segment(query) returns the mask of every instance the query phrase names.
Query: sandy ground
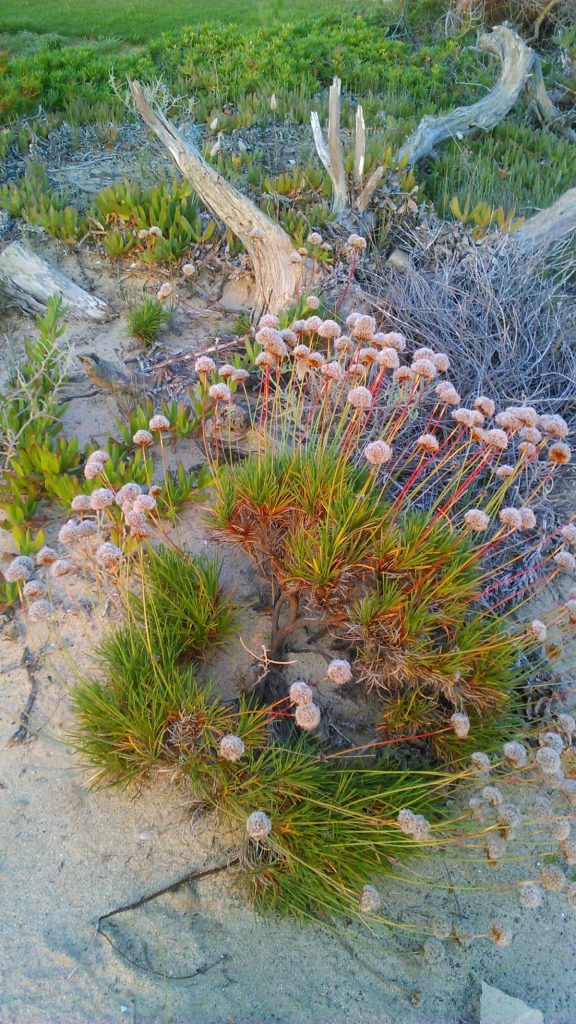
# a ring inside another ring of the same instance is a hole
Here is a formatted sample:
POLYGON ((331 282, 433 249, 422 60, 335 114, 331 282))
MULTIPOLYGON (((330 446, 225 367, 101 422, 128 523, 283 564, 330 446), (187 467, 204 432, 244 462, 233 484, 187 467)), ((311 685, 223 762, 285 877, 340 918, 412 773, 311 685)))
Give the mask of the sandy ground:
MULTIPOLYGON (((66 735, 71 725, 68 689, 76 668, 87 665, 91 646, 103 626, 93 593, 79 581, 57 593, 58 619, 48 634, 23 635, 22 626, 9 620, 0 626, 0 1024, 327 1024, 471 1024, 478 1021, 482 979, 542 1009, 547 1024, 576 1024, 572 976, 576 931, 576 912, 567 912, 564 898, 550 893, 543 908, 531 914, 518 909, 513 895, 486 888, 535 871, 522 862, 535 852, 528 840, 517 849, 518 861, 495 872, 467 857, 449 862, 438 856, 418 866, 426 880, 407 874, 404 882, 391 881, 384 893, 388 918, 426 930, 434 917, 447 916, 465 933, 485 932, 494 919, 508 924, 515 934, 511 947, 500 950, 483 938, 467 946, 447 942, 444 961, 432 965, 422 957, 423 934, 390 929, 378 934, 343 925, 332 931, 254 915, 229 874, 213 876, 114 919, 107 928, 115 949, 95 931, 99 916, 179 878, 191 870, 222 863, 229 851, 215 821, 195 815, 190 795, 159 778, 140 794, 89 791, 87 775, 67 746, 66 735), (38 693, 32 717, 33 737, 21 745, 10 742, 29 693, 30 679, 20 660, 25 643, 39 654, 38 693)), ((111 400, 97 399, 72 401, 66 419, 67 432, 100 441, 108 434, 115 412, 111 400)), ((128 337, 119 318, 101 327, 71 324, 69 337, 76 349, 92 348, 108 358, 121 358, 128 337)), ((250 658, 237 647, 219 655, 211 670, 226 694, 236 693, 250 658)), ((227 555, 223 580, 243 607, 258 601, 258 586, 244 565, 227 555)), ((209 331, 190 309, 176 324, 172 347, 201 348, 209 331)), ((109 274, 104 292, 118 308, 145 286, 138 274, 131 283, 109 274)), ((240 629, 248 647, 255 649, 267 633, 264 615, 243 611, 240 629)), ((65 264, 76 279, 89 289, 99 268, 72 253, 65 264)), ((184 520, 185 542, 197 550, 206 545, 195 511, 184 520)), ((32 325, 21 318, 10 321, 13 356, 32 325)), ((189 445, 183 454, 192 464, 197 456, 189 445)))

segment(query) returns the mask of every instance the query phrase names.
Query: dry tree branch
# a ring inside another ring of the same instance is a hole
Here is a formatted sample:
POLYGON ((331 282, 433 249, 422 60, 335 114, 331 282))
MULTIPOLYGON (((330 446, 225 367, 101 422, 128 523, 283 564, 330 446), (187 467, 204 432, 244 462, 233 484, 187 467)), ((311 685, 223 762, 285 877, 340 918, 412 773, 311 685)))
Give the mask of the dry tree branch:
POLYGON ((331 178, 333 195, 332 202, 332 207, 335 214, 340 215, 347 209, 348 203, 347 185, 343 157, 341 138, 341 80, 335 77, 329 91, 328 143, 325 142, 317 112, 313 111, 311 115, 311 125, 317 153, 321 161, 331 178))
POLYGON ((219 219, 241 240, 247 251, 253 267, 256 283, 255 318, 266 308, 276 312, 292 303, 298 292, 302 276, 302 265, 293 261, 294 245, 288 234, 265 214, 250 200, 229 183, 204 160, 197 148, 183 140, 172 123, 159 111, 153 110, 139 81, 131 81, 130 88, 136 107, 145 122, 163 144, 182 173, 191 183, 202 201, 212 214, 219 219))

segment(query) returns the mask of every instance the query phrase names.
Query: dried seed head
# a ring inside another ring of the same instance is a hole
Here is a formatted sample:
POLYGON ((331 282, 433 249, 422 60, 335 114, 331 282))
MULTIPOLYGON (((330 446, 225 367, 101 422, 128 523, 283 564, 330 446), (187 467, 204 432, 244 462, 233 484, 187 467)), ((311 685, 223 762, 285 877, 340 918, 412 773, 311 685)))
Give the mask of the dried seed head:
POLYGON ((28 600, 32 600, 44 597, 46 593, 46 589, 43 583, 39 580, 32 580, 24 584, 22 593, 24 598, 28 600))
POLYGON ((576 525, 572 523, 567 524, 560 529, 560 533, 565 541, 569 544, 576 545, 576 525))
POLYGON ((380 909, 382 905, 382 898, 377 888, 368 884, 363 887, 359 903, 359 908, 362 913, 377 913, 380 909))
POLYGON ((496 409, 494 401, 486 396, 479 396, 473 403, 475 408, 484 416, 489 418, 493 417, 496 409))
POLYGON ((9 583, 14 583, 23 581, 30 575, 34 568, 34 563, 30 557, 21 555, 15 557, 9 564, 4 571, 4 578, 9 583))
POLYGON ((367 244, 366 239, 359 235, 352 232, 347 241, 347 245, 353 249, 359 252, 365 249, 367 244))
POLYGON ((398 352, 394 349, 390 347, 387 347, 377 350, 376 361, 383 369, 396 370, 400 364, 398 352))
POLYGON ((471 764, 476 773, 483 775, 489 774, 490 770, 490 759, 486 753, 478 751, 472 753, 470 758, 471 764))
POLYGON ((92 480, 103 474, 106 471, 103 463, 95 459, 94 460, 88 459, 84 468, 84 475, 87 480, 92 480))
POLYGON ((467 526, 474 531, 481 532, 485 531, 490 526, 490 518, 483 510, 477 509, 469 509, 464 516, 464 521, 467 526))
POLYGON ((245 746, 244 742, 239 736, 232 734, 227 734, 222 737, 219 744, 219 756, 225 760, 236 762, 241 759, 245 751, 245 746))
POLYGON ((91 495, 85 494, 79 494, 74 497, 71 503, 71 510, 75 512, 85 513, 93 510, 91 503, 91 495))
POLYGON ((235 369, 231 376, 231 380, 235 383, 242 383, 249 379, 249 372, 243 369, 235 369))
POLYGON ((501 451, 505 451, 508 446, 508 437, 504 430, 495 428, 485 431, 483 437, 484 443, 491 447, 496 448, 501 451))
POLYGON ((427 819, 422 814, 416 814, 412 831, 412 836, 416 842, 426 842, 429 838, 431 826, 427 819))
POLYGON ((479 797, 471 797, 468 802, 468 806, 474 819, 479 822, 485 822, 487 815, 487 807, 483 800, 479 797))
POLYGON ((536 761, 542 772, 547 775, 555 775, 561 768, 561 764, 560 757, 557 751, 548 747, 544 747, 536 752, 536 761))
POLYGON ((458 406, 461 400, 461 397, 452 384, 446 381, 442 381, 435 387, 435 393, 445 405, 458 406))
POLYGON ((404 335, 399 332, 388 332, 386 333, 376 333, 373 337, 373 343, 378 345, 380 347, 393 349, 398 353, 404 352, 406 347, 406 340, 404 335))
POLYGON ((566 861, 567 865, 572 866, 576 865, 576 841, 568 838, 560 842, 560 849, 566 861))
POLYGON ((320 371, 327 381, 338 381, 342 379, 344 372, 340 363, 333 361, 324 364, 320 367, 320 371))
POLYGON ((526 749, 521 743, 515 741, 511 741, 504 744, 503 749, 503 753, 506 761, 512 768, 523 768, 528 762, 528 753, 526 749))
POLYGON ((416 816, 410 809, 405 808, 399 811, 397 818, 398 825, 403 833, 407 835, 412 835, 415 826, 416 816))
POLYGON ((352 669, 350 663, 344 659, 333 659, 328 666, 326 674, 329 680, 338 686, 344 685, 350 682, 353 677, 352 669))
POLYGON ((52 564, 50 572, 52 576, 57 577, 66 575, 74 571, 75 567, 73 562, 69 559, 65 558, 55 560, 52 564))
POLYGON ((565 874, 559 866, 554 864, 543 864, 540 870, 540 880, 543 887, 546 891, 560 892, 564 891, 567 881, 565 874))
MULTIPOLYGON (((322 235, 318 232, 312 232, 308 235, 307 240, 308 244, 312 246, 319 246, 322 242, 322 235)), ((312 295, 310 298, 314 298, 312 295)))
POLYGON ((530 631, 539 642, 542 643, 546 640, 547 634, 547 627, 541 620, 535 619, 530 624, 530 631))
POLYGON ((510 530, 514 531, 522 528, 522 517, 519 510, 511 507, 500 509, 499 518, 503 525, 507 526, 510 530))
POLYGON ((573 571, 576 566, 576 560, 572 554, 566 549, 560 549, 553 557, 554 562, 562 569, 568 571, 573 571))
POLYGON ((157 506, 156 499, 150 494, 139 494, 137 497, 132 507, 133 512, 140 513, 150 514, 156 510, 157 506))
POLYGON ((537 428, 531 427, 523 427, 520 432, 521 438, 525 441, 527 441, 531 444, 536 445, 540 443, 542 439, 542 434, 537 428))
POLYGON ((373 398, 372 394, 366 387, 359 386, 349 390, 347 397, 347 402, 354 408, 362 410, 369 410, 373 403, 373 398))
POLYGON ((522 907, 526 909, 536 909, 542 905, 543 899, 543 894, 541 889, 536 883, 528 883, 530 884, 521 885, 519 889, 519 902, 522 907))
POLYGON ((263 315, 260 319, 258 325, 259 329, 264 328, 272 328, 277 330, 279 328, 280 324, 278 317, 272 314, 268 313, 263 315))
POLYGON ((568 885, 566 892, 567 905, 571 910, 576 910, 576 882, 573 882, 568 885))
POLYGON ((136 431, 132 439, 134 444, 143 448, 144 448, 152 444, 154 440, 153 435, 147 430, 141 429, 136 431))
POLYGON ((100 511, 112 505, 115 500, 115 495, 113 491, 107 488, 98 488, 93 491, 89 497, 90 499, 90 507, 95 511, 100 511))
POLYGON ((453 931, 451 922, 445 918, 437 918, 430 923, 430 929, 435 939, 440 940, 445 940, 451 937, 453 931))
POLYGON ((573 716, 567 713, 560 713, 557 718, 558 726, 566 735, 570 736, 576 732, 576 721, 573 716))
POLYGON ((209 389, 209 396, 214 402, 223 401, 230 402, 232 399, 232 394, 229 387, 223 383, 219 383, 212 385, 209 389))
POLYGON ((107 570, 112 571, 117 569, 122 558, 122 553, 121 549, 111 542, 104 542, 96 549, 95 556, 97 563, 107 570))
POLYGON ((195 273, 195 269, 194 264, 188 262, 181 267, 182 274, 186 277, 191 277, 195 273))
POLYGON ((512 933, 510 929, 499 923, 493 923, 490 929, 490 936, 495 945, 501 948, 509 946, 512 940, 512 933))
POLYGON ((537 425, 541 431, 551 437, 561 440, 567 436, 569 428, 567 423, 561 416, 554 414, 546 414, 537 417, 536 423, 527 425, 537 425))
POLYGON ((523 507, 519 510, 522 518, 522 529, 529 530, 536 528, 537 522, 536 517, 532 509, 528 507, 523 507))
POLYGON ((249 838, 256 842, 260 842, 266 839, 269 835, 272 829, 272 822, 268 815, 262 811, 254 811, 247 817, 245 825, 246 833, 249 838))
POLYGON ((351 333, 353 337, 359 340, 366 341, 371 340, 376 331, 376 323, 373 317, 366 315, 359 315, 354 321, 351 327, 351 333))
POLYGON ((556 443, 552 444, 548 450, 548 457, 551 462, 557 465, 565 465, 569 463, 571 459, 571 451, 569 446, 561 441, 556 443))
POLYGON ((163 414, 156 414, 151 417, 148 425, 150 431, 166 432, 170 430, 170 421, 163 414))
MULTIPOLYGON (((392 458, 392 449, 388 444, 381 440, 377 440, 368 444, 364 450, 364 455, 366 459, 371 465, 378 466, 385 464, 392 458)), ((366 390, 364 389, 354 389, 357 390, 366 390)))
MULTIPOLYGON (((157 297, 160 302, 164 301, 171 295, 173 291, 173 287, 168 281, 162 284, 157 293, 157 297)), ((150 229, 148 234, 152 235, 154 229, 150 229)))
POLYGON ((305 320, 304 327, 304 333, 309 335, 317 333, 323 322, 321 318, 317 315, 313 315, 305 320))
POLYGON ((498 823, 508 828, 515 828, 521 824, 522 816, 520 809, 516 805, 508 803, 509 804, 502 804, 498 810, 498 823))
POLYGON ((299 680, 293 683, 290 687, 289 694, 291 702, 297 705, 311 704, 313 701, 313 690, 305 681, 299 680))
POLYGON ((194 370, 197 376, 207 375, 216 371, 216 363, 208 356, 201 356, 196 359, 194 366, 194 370))
POLYGON ((402 383, 413 380, 415 376, 414 372, 410 367, 406 366, 399 366, 393 373, 393 379, 398 382, 402 383))
POLYGON ((552 838, 559 842, 565 841, 570 837, 571 829, 571 819, 566 817, 561 817, 552 822, 551 825, 550 830, 552 838))
POLYGON ((558 733, 550 731, 540 733, 538 738, 540 747, 548 747, 556 751, 561 754, 565 746, 563 739, 558 733))
POLYGON ((79 538, 78 531, 79 522, 74 519, 70 519, 60 527, 58 534, 58 540, 65 546, 72 545, 78 542, 79 538))
POLYGON ((45 621, 51 617, 54 610, 52 605, 47 599, 40 599, 31 603, 28 609, 29 618, 33 621, 45 621))
POLYGON ((486 854, 489 861, 496 861, 503 858, 507 851, 507 844, 501 836, 497 835, 492 835, 488 837, 486 845, 486 854))
POLYGON ((468 717, 465 713, 457 713, 451 714, 450 721, 455 734, 459 738, 466 738, 470 730, 470 721, 468 717))
POLYGON ((498 787, 489 784, 482 789, 481 794, 484 801, 488 806, 496 807, 504 803, 502 793, 498 787))
POLYGON ((436 367, 439 372, 444 373, 448 371, 450 367, 450 361, 448 357, 445 353, 436 353, 433 358, 433 361, 436 367))
POLYGON ((432 433, 425 433, 416 438, 415 446, 429 453, 433 454, 439 451, 440 444, 437 438, 432 433))
POLYGON ((437 370, 435 364, 429 359, 422 358, 413 360, 411 367, 412 371, 417 377, 421 377, 425 380, 430 381, 437 375, 437 370))
POLYGON ((309 732, 313 731, 319 726, 321 719, 321 713, 320 709, 314 702, 304 704, 298 704, 295 713, 295 720, 297 725, 304 730, 309 732))
POLYGON ((37 565, 48 565, 54 563, 57 559, 57 554, 55 550, 48 546, 43 546, 36 555, 36 561, 37 565))
POLYGON ((132 507, 137 497, 142 493, 140 485, 134 482, 128 482, 120 488, 116 494, 116 504, 124 510, 127 507, 132 507))
POLYGON ((320 326, 318 330, 318 335, 323 338, 328 339, 335 339, 339 337, 341 333, 340 325, 333 320, 327 319, 320 326))
POLYGON ((87 541, 97 536, 99 532, 97 524, 92 520, 84 520, 77 525, 77 541, 87 541))
POLYGON ((495 470, 495 474, 498 479, 509 479, 514 473, 514 467, 507 465, 501 465, 495 470))
POLYGON ((477 410, 461 407, 453 410, 451 417, 458 423, 470 429, 482 426, 484 418, 481 413, 477 410))

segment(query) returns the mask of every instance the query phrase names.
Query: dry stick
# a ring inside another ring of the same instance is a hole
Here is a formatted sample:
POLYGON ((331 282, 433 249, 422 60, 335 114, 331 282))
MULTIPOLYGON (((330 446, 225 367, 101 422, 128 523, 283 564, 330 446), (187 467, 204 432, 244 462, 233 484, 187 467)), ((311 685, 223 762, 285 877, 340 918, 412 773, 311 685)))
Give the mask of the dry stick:
POLYGON ((37 665, 37 661, 30 651, 28 647, 25 647, 22 655, 21 664, 26 670, 30 683, 30 691, 24 708, 19 717, 20 725, 8 741, 9 745, 25 742, 32 735, 30 727, 30 716, 33 709, 39 688, 39 681, 33 670, 37 665))
POLYGON ((132 965, 143 971, 174 981, 189 980, 208 971, 217 966, 228 958, 226 954, 222 955, 219 960, 196 969, 193 973, 185 975, 168 975, 164 972, 145 966, 132 959, 119 948, 101 928, 105 921, 128 911, 137 909, 167 893, 176 891, 184 885, 191 882, 226 871, 235 866, 241 861, 238 856, 224 864, 202 870, 189 872, 178 880, 133 902, 119 907, 99 917, 97 923, 96 932, 101 935, 120 956, 132 965))

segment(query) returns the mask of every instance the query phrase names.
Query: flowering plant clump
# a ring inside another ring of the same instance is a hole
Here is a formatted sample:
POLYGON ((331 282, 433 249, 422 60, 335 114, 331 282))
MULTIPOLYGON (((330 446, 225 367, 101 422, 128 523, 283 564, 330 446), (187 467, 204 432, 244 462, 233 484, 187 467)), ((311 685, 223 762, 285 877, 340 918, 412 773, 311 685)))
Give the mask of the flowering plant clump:
MULTIPOLYGON (((267 322, 255 334, 267 358, 259 364, 260 390, 251 414, 256 440, 256 451, 241 463, 232 460, 224 442, 213 453, 216 497, 211 519, 219 537, 247 551, 274 590, 271 657, 289 651, 291 636, 303 629, 346 650, 352 681, 378 697, 380 731, 386 736, 418 735, 437 756, 461 756, 500 722, 508 730, 516 692, 531 655, 539 651, 549 632, 574 628, 569 606, 558 606, 541 622, 522 622, 522 609, 532 595, 559 573, 574 571, 572 521, 545 530, 538 518, 538 501, 570 454, 565 420, 523 404, 498 411, 489 396, 479 395, 470 408, 463 406, 454 384, 445 378, 450 366, 445 355, 423 347, 407 356, 408 343, 400 333, 378 331, 373 317, 352 313, 344 328, 315 316, 291 324, 292 345, 287 347, 278 329, 267 322)), ((299 707, 295 719, 305 731, 316 728, 316 715, 299 707)))

